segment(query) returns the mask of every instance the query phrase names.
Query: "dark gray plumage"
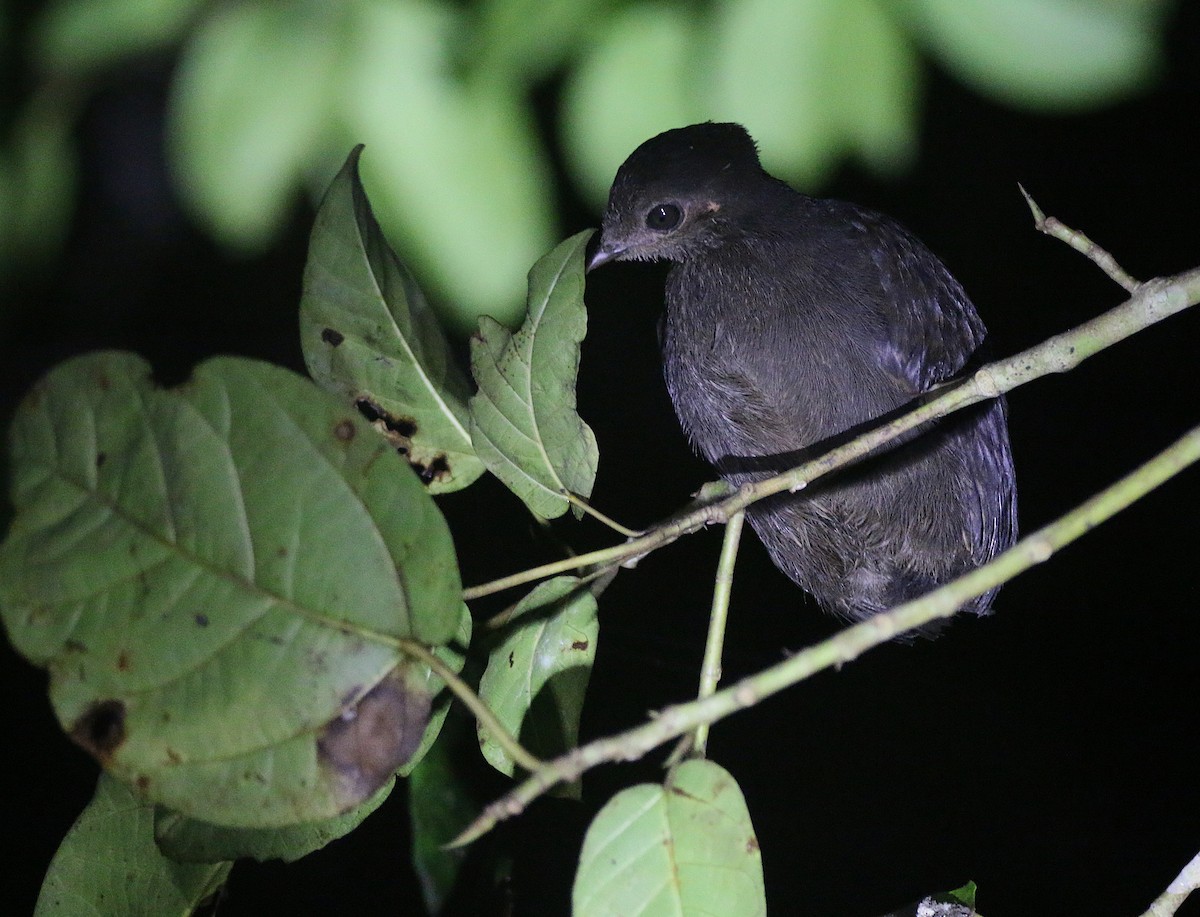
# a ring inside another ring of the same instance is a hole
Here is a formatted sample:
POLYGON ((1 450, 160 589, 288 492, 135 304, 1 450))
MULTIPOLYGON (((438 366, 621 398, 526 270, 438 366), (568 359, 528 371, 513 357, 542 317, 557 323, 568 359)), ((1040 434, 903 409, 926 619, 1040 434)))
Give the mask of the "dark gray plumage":
MULTIPOLYGON (((891 219, 847 202, 816 199, 799 193, 762 171, 753 140, 740 125, 706 123, 663 133, 637 148, 618 171, 588 270, 611 260, 670 260, 662 343, 667 386, 683 428, 699 452, 734 484, 786 469, 873 420, 907 405, 968 366, 985 338, 985 327, 958 282, 922 243, 891 219)), ((1015 539, 1015 490, 1003 399, 947 417, 932 430, 793 495, 782 495, 751 507, 747 517, 779 568, 829 610, 848 619, 861 619, 917 596, 989 559, 1015 539)), ((989 611, 992 593, 968 606, 978 614, 989 611)))

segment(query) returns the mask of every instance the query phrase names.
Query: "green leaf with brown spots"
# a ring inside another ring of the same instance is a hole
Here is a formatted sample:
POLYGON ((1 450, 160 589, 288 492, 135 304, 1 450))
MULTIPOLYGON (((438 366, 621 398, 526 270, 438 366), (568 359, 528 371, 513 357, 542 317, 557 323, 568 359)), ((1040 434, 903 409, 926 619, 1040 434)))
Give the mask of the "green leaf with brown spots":
POLYGON ((356 147, 326 193, 312 230, 300 309, 301 340, 309 372, 317 383, 355 405, 408 459, 432 493, 455 491, 470 484, 485 470, 472 445, 467 404, 470 393, 467 377, 457 363, 436 317, 415 280, 385 240, 357 173, 362 146, 356 147))
MULTIPOLYGON (((504 638, 491 652, 478 692, 505 728, 536 755, 550 758, 566 752, 577 744, 580 717, 595 655, 599 628, 596 597, 578 577, 561 576, 537 585, 516 607, 504 638)), ((481 725, 478 730, 483 755, 496 769, 510 776, 514 771, 514 761, 481 725)))
POLYGON ((399 456, 353 410, 289 371, 245 359, 217 358, 198 366, 190 382, 168 391, 154 385, 146 362, 127 353, 99 353, 72 360, 51 371, 19 406, 10 435, 11 498, 17 513, 0 551, 0 612, 14 647, 50 672, 50 698, 63 728, 109 770, 151 800, 198 820, 243 827, 270 827, 330 818, 370 798, 417 749, 428 724, 433 687, 427 669, 403 654, 403 640, 438 646, 452 640, 461 623, 461 588, 449 532, 432 500, 399 456))
POLYGON ((586 333, 583 251, 593 231, 587 230, 569 238, 539 260, 530 271, 526 318, 515 334, 485 315, 471 343, 471 368, 480 390, 470 400, 472 436, 478 456, 536 514, 549 519, 564 514, 570 505, 565 492, 589 497, 597 471, 598 451, 592 429, 577 415, 575 389, 582 341, 586 333))
POLYGON ((593 821, 585 837, 572 894, 573 917, 594 917, 631 914, 671 914, 687 917, 718 915, 725 917, 760 917, 767 913, 760 850, 742 793, 731 775, 710 760, 689 760, 672 769, 663 785, 642 784, 620 792, 608 802, 593 821))

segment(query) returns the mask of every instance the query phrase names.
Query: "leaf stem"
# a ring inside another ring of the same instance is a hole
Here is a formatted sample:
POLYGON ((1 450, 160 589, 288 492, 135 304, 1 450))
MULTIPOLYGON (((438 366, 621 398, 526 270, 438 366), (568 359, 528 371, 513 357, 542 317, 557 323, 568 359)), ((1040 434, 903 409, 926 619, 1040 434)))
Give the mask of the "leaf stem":
POLYGON ((426 646, 412 639, 400 638, 395 642, 401 651, 425 664, 445 683, 448 688, 470 711, 516 764, 531 772, 537 772, 546 765, 525 749, 503 726, 492 711, 461 678, 426 646))
POLYGON ((618 533, 628 538, 635 538, 645 533, 643 531, 631 529, 621 524, 594 507, 584 498, 578 494, 568 491, 563 492, 569 503, 576 507, 618 533))
POLYGON ((581 746, 547 764, 502 798, 490 804, 451 846, 465 845, 490 830, 499 821, 520 813, 529 803, 560 782, 574 780, 599 763, 638 759, 654 748, 704 724, 710 724, 758 702, 825 669, 847 662, 901 634, 940 618, 952 617, 965 602, 998 586, 1038 564, 1200 459, 1200 426, 1195 427, 1141 467, 978 568, 917 599, 908 602, 849 627, 829 639, 800 651, 786 660, 704 698, 666 708, 641 726, 581 746))

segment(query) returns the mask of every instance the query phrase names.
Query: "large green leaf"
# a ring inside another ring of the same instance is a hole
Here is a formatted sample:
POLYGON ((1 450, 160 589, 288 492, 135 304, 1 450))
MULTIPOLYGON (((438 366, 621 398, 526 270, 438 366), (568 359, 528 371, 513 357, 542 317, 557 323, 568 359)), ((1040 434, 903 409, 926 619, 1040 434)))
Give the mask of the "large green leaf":
POLYGON ((434 646, 449 642, 459 625, 461 589, 448 528, 404 461, 351 410, 290 371, 243 359, 214 359, 198 367, 191 382, 168 392, 153 386, 146 363, 130 354, 100 353, 66 362, 39 383, 19 408, 11 433, 12 499, 18 514, 0 551, 0 611, 16 649, 51 672, 51 699, 63 727, 110 770, 154 801, 196 819, 234 826, 267 827, 332 817, 373 795, 419 744, 430 711, 429 672, 404 658, 396 640, 409 637, 434 646))
POLYGON ((334 91, 339 73, 338 5, 278 3, 273 0, 248 0, 215 6, 187 42, 173 82, 169 126, 170 150, 183 197, 220 241, 237 249, 256 250, 264 246, 281 226, 319 152, 323 137, 333 117, 334 91))
MULTIPOLYGON (((332 818, 269 828, 240 828, 217 825, 191 818, 161 807, 156 811, 155 834, 161 850, 173 859, 185 862, 211 862, 249 858, 258 860, 281 859, 289 862, 300 858, 349 833, 378 808, 390 794, 394 781, 389 779, 379 791, 358 806, 332 818)), ((435 743, 450 706, 451 696, 444 691, 436 700, 421 744, 408 762, 401 767, 400 774, 417 771, 427 752, 439 747, 435 743)), ((463 604, 459 630, 454 643, 435 648, 433 652, 456 672, 460 671, 465 661, 465 648, 470 642, 471 620, 469 610, 463 604)), ((425 667, 428 682, 425 688, 430 695, 436 695, 443 686, 442 679, 425 667)))
POLYGON ((892 6, 907 17, 914 33, 959 76, 979 90, 1017 105, 1055 109, 1091 106, 1126 93, 1145 84, 1162 63, 1159 33, 1173 5, 1163 0, 1109 0, 1084 4, 1078 0, 898 0, 892 6))
POLYGON ((741 791, 728 773, 712 762, 692 759, 674 769, 663 785, 638 785, 615 795, 596 817, 585 837, 573 890, 573 917, 621 917, 632 914, 670 914, 682 917, 753 917, 766 913, 761 854, 741 791))
POLYGON ((161 807, 156 808, 154 822, 154 836, 160 850, 174 861, 189 863, 211 863, 246 858, 262 861, 274 859, 292 862, 349 833, 386 800, 394 786, 394 778, 389 778, 379 790, 365 801, 343 813, 330 818, 271 828, 240 828, 217 825, 191 818, 161 807))
MULTIPOLYGON (((506 637, 492 650, 478 692, 510 734, 518 737, 537 756, 554 757, 576 746, 582 709, 596 649, 598 635, 597 602, 592 592, 575 576, 561 576, 540 584, 516 605, 506 637)), ((478 734, 484 757, 501 772, 512 776, 515 762, 481 725, 478 734)))
POLYGON ((35 912, 38 917, 75 917, 83 913, 95 917, 154 917, 190 914, 225 882, 232 864, 227 862, 197 865, 177 863, 163 855, 154 842, 154 806, 138 799, 128 786, 107 775, 102 775, 93 798, 60 845, 45 878, 35 912))
POLYGON ((593 433, 576 412, 575 386, 581 343, 586 333, 586 313, 583 301, 584 272, 583 253, 592 231, 588 230, 566 239, 530 269, 526 319, 516 334, 484 315, 471 342, 471 367, 480 391, 470 400, 472 437, 481 460, 537 514, 548 518, 562 515, 570 506, 565 491, 588 497, 594 483, 599 455, 593 433))
POLYGON ((456 490, 473 482, 485 469, 472 449, 467 402, 470 389, 465 375, 456 364, 450 346, 416 282, 383 237, 357 173, 361 147, 356 147, 331 185, 316 217, 309 248, 300 309, 301 339, 309 371, 319 384, 355 402, 405 456, 434 493, 456 490))

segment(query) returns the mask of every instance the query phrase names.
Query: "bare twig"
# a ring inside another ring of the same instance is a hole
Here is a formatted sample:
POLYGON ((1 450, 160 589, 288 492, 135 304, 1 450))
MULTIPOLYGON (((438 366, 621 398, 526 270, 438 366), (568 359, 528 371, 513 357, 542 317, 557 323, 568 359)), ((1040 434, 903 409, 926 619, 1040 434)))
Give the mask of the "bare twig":
POLYGON ((1033 215, 1036 229, 1067 244, 1089 258, 1115 282, 1132 294, 1141 283, 1124 271, 1111 254, 1092 241, 1083 233, 1066 226, 1054 217, 1047 217, 1021 184, 1017 185, 1033 215))
POLYGON ((1141 917, 1170 917, 1176 913, 1178 909, 1193 891, 1200 889, 1200 854, 1196 855, 1185 867, 1159 898, 1154 901, 1149 908, 1141 917))

